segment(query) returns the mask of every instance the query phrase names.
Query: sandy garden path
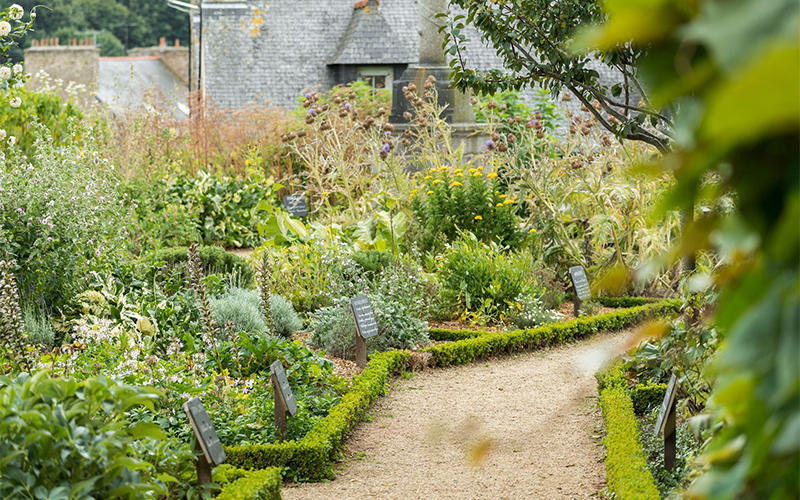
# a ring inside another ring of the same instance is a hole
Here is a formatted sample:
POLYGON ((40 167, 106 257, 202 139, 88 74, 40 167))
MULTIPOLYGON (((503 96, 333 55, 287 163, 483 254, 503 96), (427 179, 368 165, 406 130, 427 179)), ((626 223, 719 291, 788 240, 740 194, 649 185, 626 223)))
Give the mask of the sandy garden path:
POLYGON ((602 423, 596 404, 596 382, 593 375, 604 359, 623 351, 633 332, 629 331, 599 334, 580 343, 450 368, 430 370, 395 380, 388 395, 378 400, 371 409, 372 421, 359 424, 348 439, 346 458, 333 482, 317 484, 286 484, 283 489, 283 499, 575 499, 594 498, 604 486, 605 473, 600 438, 602 423))

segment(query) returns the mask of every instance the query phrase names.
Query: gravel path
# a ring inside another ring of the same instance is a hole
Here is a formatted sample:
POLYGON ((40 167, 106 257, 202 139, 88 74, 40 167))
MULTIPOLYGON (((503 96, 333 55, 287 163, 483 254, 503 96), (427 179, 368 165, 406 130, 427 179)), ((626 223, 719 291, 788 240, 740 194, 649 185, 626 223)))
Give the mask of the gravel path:
POLYGON ((452 368, 430 370, 395 380, 389 394, 375 403, 371 409, 372 421, 359 424, 348 439, 346 457, 335 481, 317 484, 286 484, 283 489, 283 499, 575 499, 594 498, 603 487, 605 474, 600 436, 602 427, 601 417, 596 406, 596 382, 593 375, 605 359, 622 351, 632 335, 632 331, 598 334, 582 343, 452 368))

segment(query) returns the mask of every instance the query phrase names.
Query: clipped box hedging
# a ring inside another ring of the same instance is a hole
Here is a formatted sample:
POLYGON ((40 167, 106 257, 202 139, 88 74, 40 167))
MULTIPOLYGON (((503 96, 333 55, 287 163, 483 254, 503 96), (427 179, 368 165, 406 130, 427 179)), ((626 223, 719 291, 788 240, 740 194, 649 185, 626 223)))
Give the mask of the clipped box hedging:
POLYGON ((466 363, 478 358, 524 350, 528 350, 565 343, 578 339, 599 331, 622 329, 648 319, 677 312, 681 304, 679 300, 670 299, 655 303, 619 310, 596 316, 577 318, 566 322, 547 325, 532 329, 515 330, 503 332, 480 332, 461 330, 453 332, 454 337, 461 334, 467 338, 445 344, 429 347, 424 350, 432 354, 437 365, 442 366, 466 363))
POLYGON ((301 440, 275 444, 226 447, 227 462, 233 466, 248 469, 261 469, 271 467, 282 467, 286 475, 296 481, 316 481, 333 477, 333 465, 341 448, 341 442, 352 426, 362 418, 374 399, 384 394, 390 374, 406 365, 410 357, 410 351, 390 351, 372 355, 371 359, 363 373, 354 379, 351 389, 345 394, 340 402, 301 440))
POLYGON ((625 296, 621 297, 596 297, 591 300, 603 306, 613 308, 628 308, 635 307, 658 302, 663 299, 644 297, 636 297, 625 296))
POLYGON ((660 494, 653 477, 648 468, 640 440, 638 423, 634 415, 632 403, 621 366, 614 366, 609 371, 598 376, 600 391, 600 404, 606 425, 606 436, 603 441, 606 449, 606 478, 609 490, 617 500, 660 500, 660 494))
POLYGON ((448 341, 450 342, 479 337, 491 332, 483 330, 455 329, 430 328, 428 333, 431 340, 440 341, 448 341))
POLYGON ((276 468, 267 468, 262 470, 252 471, 243 471, 239 469, 235 469, 228 477, 240 477, 228 485, 224 487, 220 493, 216 498, 218 500, 281 500, 281 495, 282 477, 280 469, 276 468))
POLYGON ((631 388, 630 393, 633 405, 634 412, 640 415, 645 413, 654 407, 659 406, 662 402, 666 393, 667 388, 667 384, 650 381, 644 384, 638 384, 631 388))

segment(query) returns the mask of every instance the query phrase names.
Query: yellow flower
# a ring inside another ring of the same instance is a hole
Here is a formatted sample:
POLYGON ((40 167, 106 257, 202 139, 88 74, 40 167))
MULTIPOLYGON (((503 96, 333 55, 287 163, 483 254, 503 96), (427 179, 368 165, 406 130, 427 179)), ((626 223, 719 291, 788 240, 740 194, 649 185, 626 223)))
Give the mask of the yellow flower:
POLYGON ((178 135, 177 134, 176 130, 174 128, 170 128, 169 131, 170 134, 174 136, 178 135))
POLYGON ((459 173, 463 172, 463 168, 456 168, 458 169, 454 169, 454 173, 459 173))
POLYGON ((535 228, 531 228, 529 231, 529 233, 535 233, 536 231, 536 229, 535 228))
POLYGON ((412 195, 418 193, 419 191, 419 189, 412 189, 411 192, 412 195))
POLYGON ((476 172, 471 175, 474 177, 481 177, 482 175, 482 173, 480 172, 476 172))
POLYGON ((252 165, 253 161, 251 159, 247 159, 245 163, 246 166, 248 166, 252 165))
POLYGON ((498 177, 497 173, 493 172, 492 172, 488 174, 487 173, 487 177, 491 179, 498 177))
POLYGON ((502 195, 500 195, 499 198, 504 199, 508 197, 504 194, 502 195))
POLYGON ((431 195, 429 194, 433 194, 433 191, 429 190, 426 194, 431 195))
POLYGON ((326 196, 330 193, 327 191, 322 191, 322 196, 326 196))
POLYGON ((432 176, 430 175, 426 175, 424 178, 424 180, 428 180, 432 179, 432 176))
POLYGON ((506 199, 504 202, 504 204, 511 204, 515 203, 515 200, 510 199, 506 199))
POLYGON ((477 215, 473 218, 476 220, 482 220, 482 216, 478 215, 477 215))
POLYGON ((450 186, 452 187, 457 186, 462 186, 462 183, 457 181, 453 182, 450 186))
POLYGON ((440 183, 441 181, 442 183, 441 179, 437 179, 432 182, 433 185, 440 183))
POLYGON ((438 169, 436 167, 432 167, 427 171, 432 173, 437 171, 438 169))
POLYGON ((456 175, 456 177, 464 177, 464 174, 460 172, 459 171, 456 175))
POLYGON ((472 168, 468 169, 469 174, 470 173, 473 173, 477 171, 477 169, 475 168, 472 168))
POLYGON ((483 166, 479 166, 478 168, 477 166, 477 170, 482 171, 484 170, 484 167, 483 166))
POLYGON ((503 205, 503 203, 497 203, 496 207, 497 206, 498 207, 502 207, 503 205))

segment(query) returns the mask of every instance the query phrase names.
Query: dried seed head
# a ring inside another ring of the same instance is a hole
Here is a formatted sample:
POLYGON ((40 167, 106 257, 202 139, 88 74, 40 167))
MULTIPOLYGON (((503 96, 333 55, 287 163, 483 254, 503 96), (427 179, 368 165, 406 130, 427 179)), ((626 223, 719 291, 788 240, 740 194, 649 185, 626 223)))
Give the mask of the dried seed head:
POLYGON ((315 120, 313 116, 309 115, 308 115, 305 120, 308 125, 313 124, 315 120))
POLYGON ((404 133, 405 137, 412 138, 414 135, 413 131, 409 129, 406 129, 404 133))
POLYGON ((296 138, 296 134, 292 133, 290 133, 286 136, 289 142, 295 139, 296 138))
POLYGON ((514 118, 514 122, 519 123, 523 122, 522 121, 522 117, 520 115, 516 115, 514 118))
POLYGON ((377 111, 377 115, 380 116, 382 116, 386 114, 386 110, 382 107, 379 107, 377 111))
POLYGON ((579 160, 576 160, 571 163, 571 167, 574 169, 578 169, 583 167, 584 166, 583 162, 579 160))
POLYGON ((514 119, 510 117, 506 119, 507 123, 508 124, 510 125, 514 123, 514 119))
POLYGON ((303 128, 296 133, 297 137, 299 137, 301 138, 306 136, 306 132, 303 128))
POLYGON ((606 146, 610 146, 612 143, 611 139, 606 135, 603 135, 602 139, 602 143, 606 146))
POLYGON ((540 120, 542 119, 542 115, 541 112, 537 111, 533 115, 535 119, 540 120))
POLYGON ((539 130, 536 135, 537 135, 537 138, 542 139, 545 137, 545 133, 541 130, 539 130))
POLYGON ((539 130, 543 129, 543 123, 537 120, 533 124, 535 129, 539 130))
POLYGON ((302 105, 304 108, 308 108, 310 105, 311 104, 310 101, 303 101, 302 105))
POLYGON ((571 98, 571 94, 564 92, 561 97, 561 101, 570 101, 572 97, 571 98))
POLYGON ((581 104, 581 108, 580 106, 581 111, 587 112, 589 111, 588 107, 584 104, 581 104))
POLYGON ((342 98, 339 96, 338 96, 334 98, 334 103, 337 104, 341 104, 342 102, 342 98))
POLYGON ((383 124, 382 128, 384 131, 393 132, 395 129, 394 125, 388 122, 383 124))
POLYGON ((416 97, 413 93, 409 92, 407 92, 404 94, 404 98, 409 101, 411 101, 415 99, 416 97))
POLYGON ((597 110, 598 110, 602 109, 602 105, 600 104, 599 100, 596 99, 592 101, 592 106, 597 110))
POLYGON ((487 105, 487 106, 489 109, 493 109, 497 108, 497 103, 493 101, 490 101, 487 105))
POLYGON ((507 151, 508 149, 508 147, 506 143, 500 142, 497 147, 498 151, 503 152, 507 151))
POLYGON ((470 102, 473 106, 479 102, 477 98, 473 97, 470 100, 470 102))
POLYGON ((416 85, 413 82, 408 85, 408 90, 411 92, 413 92, 417 90, 417 89, 416 85))
POLYGON ((328 111, 330 108, 331 107, 327 104, 324 104, 319 108, 323 111, 328 111))
POLYGON ((321 124, 320 129, 324 131, 329 130, 331 129, 331 125, 327 122, 325 122, 321 124))
POLYGON ((401 142, 401 143, 404 147, 408 147, 410 145, 410 141, 408 139, 404 138, 403 138, 401 142))
POLYGON ((509 144, 513 144, 517 141, 517 137, 513 134, 509 134, 507 137, 507 140, 509 144))
POLYGON ((388 152, 382 150, 380 153, 380 157, 383 159, 386 159, 388 156, 388 152))
POLYGON ((285 143, 286 142, 289 140, 286 134, 282 134, 281 137, 281 141, 285 143))
POLYGON ((356 93, 351 91, 348 96, 351 100, 356 98, 356 93))
POLYGON ((498 133, 496 132, 491 135, 492 140, 496 142, 498 141, 500 137, 498 133))
POLYGON ((434 86, 434 84, 429 81, 428 81, 424 84, 424 88, 428 90, 432 89, 434 86))
POLYGON ((413 116, 409 111, 405 111, 407 112, 404 112, 403 117, 407 120, 411 120, 413 116))
POLYGON ((437 80, 434 75, 433 76, 432 74, 428 76, 427 81, 435 84, 437 81, 437 80))
POLYGON ((503 103, 499 106, 501 110, 507 110, 508 107, 506 103, 503 103))
POLYGON ((413 103, 414 106, 416 107, 420 107, 424 105, 424 101, 420 98, 417 98, 413 103))
POLYGON ((580 130, 583 135, 587 135, 591 132, 590 128, 584 126, 584 127, 580 128, 582 129, 580 130))
POLYGON ((344 118, 347 117, 348 113, 346 110, 343 110, 339 112, 339 116, 340 118, 344 118))
POLYGON ((575 134, 577 130, 575 126, 573 125, 571 126, 570 127, 570 134, 575 134))

